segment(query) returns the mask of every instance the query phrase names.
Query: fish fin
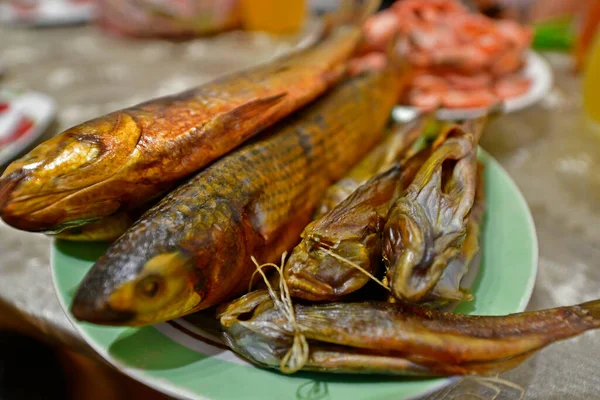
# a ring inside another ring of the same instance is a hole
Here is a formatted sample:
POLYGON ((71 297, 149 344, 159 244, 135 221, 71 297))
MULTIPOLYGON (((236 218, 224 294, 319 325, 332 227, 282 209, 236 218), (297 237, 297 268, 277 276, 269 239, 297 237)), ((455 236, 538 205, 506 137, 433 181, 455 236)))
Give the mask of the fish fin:
POLYGON ((280 103, 287 94, 287 92, 283 92, 272 96, 256 99, 248 102, 226 113, 224 117, 242 121, 255 119, 257 115, 261 115, 276 105, 280 103))
POLYGON ((211 135, 218 136, 222 135, 223 131, 227 131, 231 138, 230 144, 235 144, 232 148, 243 142, 268 126, 273 113, 269 112, 282 101, 288 93, 284 92, 275 95, 256 99, 247 102, 230 111, 221 114, 214 118, 208 127, 205 127, 204 132, 212 132, 211 135))

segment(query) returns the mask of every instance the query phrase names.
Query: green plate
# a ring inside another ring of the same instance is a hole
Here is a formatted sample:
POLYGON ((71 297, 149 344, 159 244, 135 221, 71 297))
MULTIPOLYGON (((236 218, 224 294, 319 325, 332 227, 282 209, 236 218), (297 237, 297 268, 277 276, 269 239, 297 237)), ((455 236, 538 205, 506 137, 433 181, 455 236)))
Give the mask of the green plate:
MULTIPOLYGON (((219 339, 199 329, 189 320, 181 320, 140 328, 104 327, 75 321, 68 311, 77 286, 94 262, 107 249, 105 244, 89 244, 55 241, 52 247, 52 262, 53 276, 58 297, 74 325, 83 337, 100 355, 126 374, 162 392, 179 398, 200 399, 260 399, 336 400, 367 399, 375 400, 416 398, 441 388, 458 378, 414 379, 398 377, 300 373, 290 376, 252 366, 215 342, 219 339)), ((481 150, 480 157, 485 164, 487 210, 484 222, 481 261, 478 274, 471 286, 476 300, 460 305, 456 311, 469 314, 499 315, 523 311, 528 303, 534 284, 537 268, 537 241, 533 221, 527 206, 516 185, 494 159, 481 150)))

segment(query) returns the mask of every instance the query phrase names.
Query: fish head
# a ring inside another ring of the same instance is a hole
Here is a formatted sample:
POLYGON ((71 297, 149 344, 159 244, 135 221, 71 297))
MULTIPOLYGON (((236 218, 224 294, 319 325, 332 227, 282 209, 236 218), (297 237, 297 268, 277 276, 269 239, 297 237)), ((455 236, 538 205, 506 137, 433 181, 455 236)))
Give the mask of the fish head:
POLYGON ((317 301, 326 300, 335 300, 360 288, 369 281, 369 276, 362 271, 373 274, 378 265, 378 243, 379 239, 377 235, 369 235, 361 240, 357 238, 344 240, 332 246, 320 241, 315 241, 315 237, 303 240, 293 251, 284 269, 284 277, 292 295, 309 300, 317 301))
POLYGON ((400 198, 396 200, 390 209, 383 233, 383 254, 392 293, 396 299, 412 302, 421 301, 436 285, 448 264, 459 255, 466 233, 467 220, 473 205, 476 185, 476 148, 473 135, 453 127, 434 147, 434 151, 417 172, 416 176, 400 198))
POLYGON ((78 290, 71 309, 72 313, 78 320, 107 325, 121 325, 136 326, 153 324, 169 320, 190 313, 204 298, 204 281, 192 258, 181 251, 174 251, 159 254, 151 258, 131 273, 127 273, 127 268, 119 268, 119 264, 112 264, 104 269, 102 264, 95 266, 85 278, 78 290), (111 273, 112 268, 116 273, 111 273))
POLYGON ((120 206, 119 199, 110 198, 110 190, 98 190, 98 184, 110 177, 123 166, 138 142, 141 131, 136 121, 125 113, 109 115, 80 124, 41 144, 25 156, 11 164, 0 178, 0 217, 9 224, 19 229, 31 231, 58 232, 65 227, 80 225, 94 219, 114 213, 120 206), (91 193, 88 189, 94 186, 95 190, 91 193))

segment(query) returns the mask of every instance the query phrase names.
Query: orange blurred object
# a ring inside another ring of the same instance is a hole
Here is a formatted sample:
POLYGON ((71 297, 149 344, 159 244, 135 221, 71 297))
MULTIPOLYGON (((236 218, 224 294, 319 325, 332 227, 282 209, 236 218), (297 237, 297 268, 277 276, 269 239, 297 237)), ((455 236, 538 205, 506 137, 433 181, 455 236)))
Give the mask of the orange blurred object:
POLYGON ((597 30, 595 40, 590 49, 585 67, 583 83, 584 99, 584 106, 589 115, 595 120, 600 123, 600 30, 597 30))
POLYGON ((581 14, 582 18, 582 25, 575 50, 576 66, 579 71, 582 68, 585 62, 586 57, 593 43, 594 38, 600 26, 600 0, 591 0, 581 14))
POLYGON ((306 0, 241 0, 241 13, 242 23, 245 29, 255 31, 264 31, 279 34, 292 33, 296 31, 301 27, 306 15, 306 0))

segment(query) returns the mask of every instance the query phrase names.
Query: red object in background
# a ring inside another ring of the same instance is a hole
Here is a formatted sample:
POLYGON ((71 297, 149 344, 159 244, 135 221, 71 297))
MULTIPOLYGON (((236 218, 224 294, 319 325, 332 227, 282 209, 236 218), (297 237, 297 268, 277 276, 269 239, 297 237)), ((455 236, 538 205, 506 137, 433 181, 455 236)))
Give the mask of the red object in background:
POLYGON ((238 0, 156 0, 152 1, 116 0, 98 0, 98 25, 105 30, 121 35, 141 37, 190 37, 214 33, 240 27, 240 17, 238 0))
POLYGON ((12 0, 12 5, 18 18, 25 21, 31 21, 35 19, 36 12, 39 5, 39 0, 12 0))
POLYGON ((9 103, 5 102, 0 102, 0 113, 2 113, 6 111, 10 108, 9 103))
POLYGON ((38 7, 39 3, 39 0, 12 0, 12 4, 16 9, 21 10, 27 11, 28 10, 32 10, 38 7))
POLYGON ((24 135, 31 129, 32 129, 34 125, 34 121, 30 118, 25 116, 20 119, 17 125, 14 130, 11 134, 0 139, 0 147, 7 145, 17 140, 24 135))
POLYGON ((54 26, 84 23, 89 21, 94 18, 95 12, 96 0, 5 0, 4 3, 0 0, 0 20, 25 26, 54 26))

